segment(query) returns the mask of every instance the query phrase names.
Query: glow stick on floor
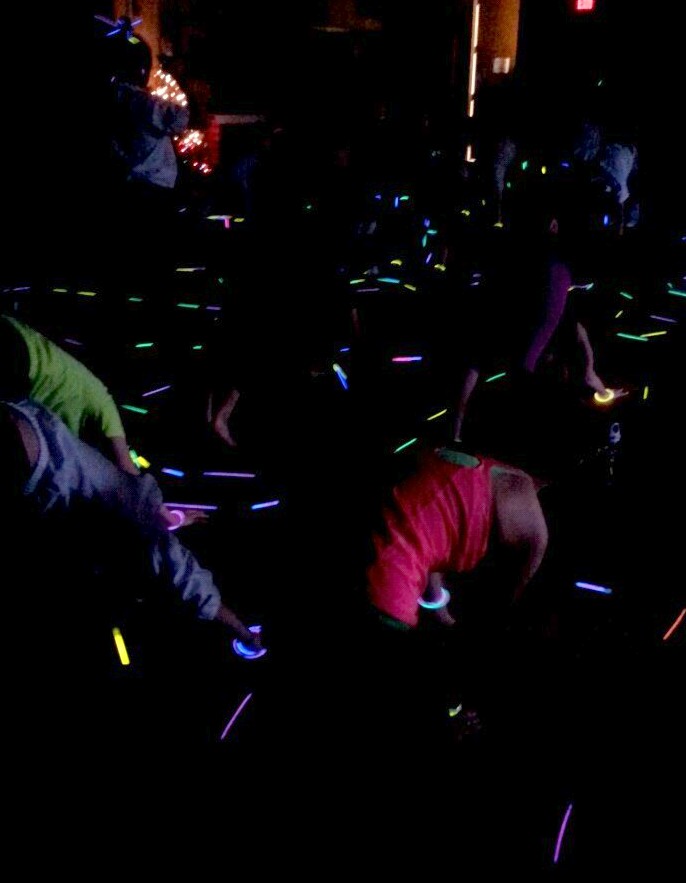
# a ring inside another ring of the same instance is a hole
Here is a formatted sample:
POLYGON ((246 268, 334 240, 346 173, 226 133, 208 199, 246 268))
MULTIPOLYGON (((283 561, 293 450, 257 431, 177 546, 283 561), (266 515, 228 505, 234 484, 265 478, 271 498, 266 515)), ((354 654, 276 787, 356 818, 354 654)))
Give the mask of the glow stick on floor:
POLYGON ((432 415, 427 418, 427 422, 438 418, 446 414, 447 414, 448 410, 447 408, 441 411, 437 412, 438 413, 432 415))
POLYGON ((435 264, 433 268, 441 272, 445 272, 447 267, 443 264, 435 264))
POLYGON ((557 839, 553 860, 553 863, 557 864, 559 857, 564 836, 571 812, 573 804, 570 803, 567 808, 563 819, 557 839))
POLYGON ((191 350, 198 351, 203 349, 203 345, 193 345, 191 350))
POLYGON ((140 349, 146 348, 150 348, 154 346, 154 342, 144 342, 136 344, 135 343, 135 348, 140 349))
POLYGON ((426 248, 428 243, 428 236, 424 235, 421 240, 421 242, 422 248, 426 248))
POLYGON ((404 443, 394 450, 394 453, 397 453, 403 450, 412 445, 418 441, 418 438, 414 438, 404 443))
POLYGON ((677 320, 672 318, 656 315, 650 314, 650 318, 660 321, 669 323, 673 324, 677 324, 677 320))
POLYGON ((221 311, 222 307, 218 305, 209 305, 205 307, 206 311, 221 311))
POLYGON ((130 302, 139 303, 143 302, 143 298, 139 297, 129 297, 127 300, 130 302))
POLYGON ((350 347, 343 347, 339 349, 339 352, 344 353, 346 353, 350 351, 350 347))
POLYGON ((485 379, 487 380, 483 381, 487 383, 494 381, 503 377, 506 376, 506 372, 502 372, 485 379))
POLYGON ((405 282, 404 287, 405 289, 415 292, 417 291, 417 287, 411 284, 405 282))
POLYGON ((422 361, 424 357, 420 356, 399 356, 391 358, 393 363, 406 363, 422 361))
POLYGON ((167 467, 161 468, 161 472, 172 476, 181 478, 185 477, 185 473, 181 470, 167 467))
POLYGON ((647 400, 649 392, 649 387, 647 386, 645 386, 643 392, 643 399, 644 401, 647 400))
POLYGON ((684 608, 677 617, 675 621, 670 627, 663 637, 663 641, 668 640, 673 633, 683 620, 686 615, 686 608, 684 608))
POLYGON ((171 508, 180 509, 195 509, 203 511, 217 511, 219 507, 216 505, 201 504, 193 503, 187 503, 167 502, 166 505, 171 508))
POLYGON ((668 293, 674 295, 682 297, 686 297, 686 291, 682 291, 674 288, 668 288, 668 293))
POLYGON ((70 338, 64 338, 64 342, 74 345, 79 346, 83 346, 83 343, 77 340, 70 338))
POLYGON ((400 197, 400 201, 408 201, 410 200, 410 196, 408 195, 404 195, 400 197))
POLYGON ((627 339, 640 341, 645 342, 649 342, 645 338, 640 336, 623 333, 617 333, 616 336, 627 339))
POLYGON ((349 281, 350 286, 351 285, 356 285, 361 284, 367 281, 366 278, 357 278, 349 281))
POLYGON ((150 391, 143 393, 141 397, 146 397, 154 395, 168 390, 172 388, 171 384, 162 387, 154 389, 150 391))
POLYGON ((455 708, 449 708, 448 713, 451 718, 455 717, 459 714, 463 707, 461 703, 455 708))
POLYGON ((376 292, 380 291, 380 288, 376 287, 370 287, 366 288, 362 288, 358 289, 358 292, 362 293, 371 292, 376 292))
POLYGON ((92 291, 78 290, 77 294, 82 296, 95 297, 97 293, 92 291))
MULTIPOLYGON (((591 282, 586 284, 577 284, 573 285, 568 288, 568 293, 576 290, 580 290, 589 291, 594 287, 595 283, 591 282)), ((632 300, 631 296, 628 297, 632 300)))
POLYGON ((604 594, 612 594, 612 589, 594 584, 583 582, 576 582, 575 585, 578 588, 582 589, 596 592, 604 594))
POLYGON ((401 259, 392 259, 390 263, 395 266, 402 266, 403 263, 401 259))
MULTIPOLYGON (((206 269, 204 266, 196 266, 194 267, 182 267, 176 268, 176 272, 180 272, 189 273, 203 271, 206 269)), ((240 220, 236 218, 235 221, 237 222, 240 220)))
POLYGON ((433 259, 433 253, 429 253, 426 258, 425 261, 425 265, 426 265, 430 264, 433 259))
POLYGON ((218 477, 233 478, 252 479, 256 477, 256 473, 227 472, 216 471, 202 472, 204 477, 218 477))
POLYGON ((438 231, 436 229, 430 228, 426 231, 428 235, 437 235, 438 231))
POLYGON ((280 500, 266 501, 268 502, 259 503, 251 505, 251 510, 255 511, 267 508, 278 506, 280 504, 280 500))
POLYGON ((229 732, 235 721, 252 697, 252 692, 249 692, 239 705, 226 726, 220 737, 220 741, 223 741, 229 732))
POLYGON ((53 292, 58 293, 68 293, 68 289, 64 288, 52 288, 53 292))
POLYGON ((617 314, 616 314, 614 318, 617 319, 621 317, 623 315, 624 311, 625 310, 619 310, 617 314))
POLYGON ((135 413, 144 414, 144 415, 149 413, 147 409, 134 406, 126 404, 122 404, 121 408, 135 413))
POLYGON ((130 665, 130 660, 124 640, 120 630, 118 627, 114 627, 112 631, 115 644, 122 666, 126 666, 130 665))
POLYGON ((400 280, 396 278, 390 277, 379 277, 378 281, 387 283, 392 284, 400 284, 400 280))
POLYGON ((665 331, 660 331, 648 333, 641 335, 644 338, 651 338, 657 336, 663 336, 667 334, 668 333, 665 329, 665 331))
POLYGON ((634 299, 633 295, 629 294, 628 292, 620 291, 619 294, 626 299, 632 300, 634 299))
POLYGON ((394 207, 397 208, 399 207, 399 198, 397 197, 395 197, 394 202, 394 207))
POLYGON ((333 363, 332 368, 338 377, 339 380, 344 389, 347 390, 348 388, 348 378, 345 372, 338 363, 333 363))
POLYGON ((176 304, 178 308, 195 309, 199 309, 201 304, 184 302, 180 302, 176 304))

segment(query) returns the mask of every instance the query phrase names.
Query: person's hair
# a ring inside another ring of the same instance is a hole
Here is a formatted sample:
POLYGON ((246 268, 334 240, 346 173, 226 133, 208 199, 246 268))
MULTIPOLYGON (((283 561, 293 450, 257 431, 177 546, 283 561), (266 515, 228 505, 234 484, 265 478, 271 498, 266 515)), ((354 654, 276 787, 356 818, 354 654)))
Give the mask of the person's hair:
POLYGON ((105 65, 109 76, 120 82, 138 86, 146 86, 152 67, 152 53, 148 43, 136 37, 137 42, 132 43, 124 36, 117 36, 103 41, 103 57, 101 64, 105 65))

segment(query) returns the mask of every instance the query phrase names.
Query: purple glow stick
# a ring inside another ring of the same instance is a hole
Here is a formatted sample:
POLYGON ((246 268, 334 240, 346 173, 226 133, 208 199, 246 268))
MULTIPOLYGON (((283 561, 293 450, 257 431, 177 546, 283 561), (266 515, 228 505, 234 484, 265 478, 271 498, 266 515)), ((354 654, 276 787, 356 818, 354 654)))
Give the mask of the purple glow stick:
POLYGON ((253 473, 227 472, 212 471, 207 472, 203 472, 203 476, 208 477, 215 477, 238 478, 255 478, 257 474, 253 473))
POLYGON ((430 263, 433 258, 433 253, 429 253, 426 258, 425 263, 427 265, 430 263))
POLYGON ((166 505, 171 508, 180 509, 193 509, 209 511, 216 511, 219 507, 216 505, 199 504, 187 503, 167 502, 166 505))
POLYGON ((167 385, 162 387, 151 390, 142 394, 142 397, 147 397, 167 390, 171 389, 171 385, 167 385))
POLYGON ((392 362, 397 363, 406 363, 413 362, 422 361, 423 357, 421 356, 398 356, 392 358, 392 362))
POLYGON ((251 510, 255 511, 256 510, 277 506, 280 504, 280 500, 275 500, 251 505, 251 510))
POLYGON ((558 836, 553 859, 553 863, 557 863, 558 861, 564 835, 571 812, 573 804, 570 803, 567 808, 561 826, 558 836))
POLYGON ((238 707, 229 721, 220 737, 220 741, 223 741, 231 728, 233 724, 248 702, 252 697, 252 691, 246 695, 238 707))
POLYGON ((221 306, 217 305, 209 305, 204 308, 208 311, 221 311, 221 306))
POLYGON ((68 338, 64 338, 64 342, 74 345, 79 346, 83 346, 83 343, 74 339, 68 338))
POLYGON ((172 476, 181 478, 185 476, 185 472, 181 470, 165 467, 161 469, 161 472, 172 476))
POLYGON ((376 292, 380 291, 380 287, 374 287, 372 288, 367 288, 357 289, 358 292, 376 292))
POLYGON ((651 314, 650 318, 660 321, 666 322, 674 324, 677 324, 677 320, 675 319, 670 318, 651 314))

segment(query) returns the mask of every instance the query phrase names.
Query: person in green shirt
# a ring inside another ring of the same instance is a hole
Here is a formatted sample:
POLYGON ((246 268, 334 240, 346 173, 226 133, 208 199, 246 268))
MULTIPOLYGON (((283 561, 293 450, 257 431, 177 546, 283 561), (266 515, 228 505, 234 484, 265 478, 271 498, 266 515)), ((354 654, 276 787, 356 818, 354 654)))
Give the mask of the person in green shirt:
POLYGON ((138 474, 138 470, 132 461, 122 421, 116 405, 104 384, 85 366, 35 329, 12 316, 2 315, 0 319, 0 399, 12 401, 27 398, 37 401, 59 416, 76 437, 81 437, 90 431, 105 438, 113 461, 122 469, 131 474, 138 474))

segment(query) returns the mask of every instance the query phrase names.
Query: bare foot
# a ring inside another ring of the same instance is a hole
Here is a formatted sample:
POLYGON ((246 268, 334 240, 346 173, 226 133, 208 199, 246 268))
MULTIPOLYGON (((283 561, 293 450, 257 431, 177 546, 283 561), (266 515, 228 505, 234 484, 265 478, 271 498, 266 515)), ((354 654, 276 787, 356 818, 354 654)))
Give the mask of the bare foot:
POLYGON ((451 615, 446 605, 445 607, 439 608, 434 611, 436 619, 444 626, 450 627, 454 626, 456 622, 455 618, 451 615))

